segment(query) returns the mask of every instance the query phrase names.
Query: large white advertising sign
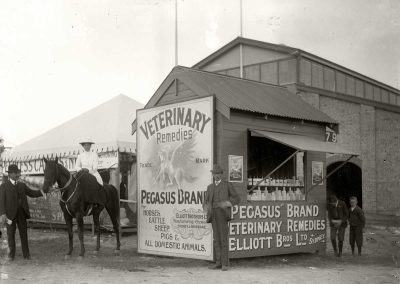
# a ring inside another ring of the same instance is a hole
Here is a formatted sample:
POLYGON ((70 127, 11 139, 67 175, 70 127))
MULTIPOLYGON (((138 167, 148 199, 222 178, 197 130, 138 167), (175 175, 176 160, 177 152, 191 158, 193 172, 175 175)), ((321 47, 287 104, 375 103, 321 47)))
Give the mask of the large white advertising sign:
POLYGON ((213 96, 200 99, 148 109, 137 111, 137 150, 138 186, 138 252, 145 253, 203 259, 212 259, 213 255, 212 244, 212 233, 210 224, 206 223, 206 216, 202 209, 202 205, 207 187, 211 183, 212 179, 210 172, 213 162, 213 96))

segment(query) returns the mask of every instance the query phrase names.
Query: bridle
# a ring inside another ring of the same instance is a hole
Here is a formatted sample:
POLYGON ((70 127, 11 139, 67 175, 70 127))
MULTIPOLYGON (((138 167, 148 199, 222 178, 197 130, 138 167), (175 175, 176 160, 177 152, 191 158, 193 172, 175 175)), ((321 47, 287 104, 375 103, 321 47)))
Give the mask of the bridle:
POLYGON ((44 179, 44 183, 49 182, 51 188, 53 188, 58 189, 54 187, 54 185, 57 181, 57 180, 59 177, 58 163, 55 163, 56 174, 55 175, 52 179, 49 179, 45 177, 44 179))
MULTIPOLYGON (((55 163, 56 174, 55 175, 50 181, 52 182, 50 183, 52 188, 60 190, 61 194, 60 202, 64 203, 64 204, 67 211, 72 217, 74 217, 70 211, 68 207, 68 203, 70 200, 74 195, 78 187, 79 183, 79 182, 72 174, 68 172, 69 174, 69 178, 66 184, 62 187, 54 187, 54 183, 55 185, 56 181, 58 185, 59 173, 58 163, 55 163), (66 190, 71 184, 73 179, 77 182, 76 183, 74 190, 71 195, 69 195, 65 200, 64 194, 68 191, 66 190)), ((45 182, 50 180, 45 178, 45 182)))
POLYGON ((64 190, 65 191, 66 188, 68 188, 74 178, 77 181, 76 178, 73 177, 73 175, 69 173, 69 178, 67 182, 64 186, 60 188, 61 187, 55 187, 54 184, 57 183, 58 183, 59 176, 59 172, 58 163, 55 163, 55 169, 56 173, 55 175, 52 179, 44 178, 44 183, 49 182, 51 186, 50 187, 54 189, 59 190, 60 190, 62 194, 64 190))

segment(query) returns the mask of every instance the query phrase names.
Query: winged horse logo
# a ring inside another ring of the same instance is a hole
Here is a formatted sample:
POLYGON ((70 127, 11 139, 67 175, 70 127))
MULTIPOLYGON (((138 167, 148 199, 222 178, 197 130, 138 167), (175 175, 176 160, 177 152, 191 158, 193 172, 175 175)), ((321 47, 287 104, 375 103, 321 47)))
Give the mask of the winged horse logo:
POLYGON ((179 143, 174 147, 170 144, 163 147, 159 149, 158 154, 160 165, 158 172, 152 184, 162 183, 164 189, 172 186, 175 184, 177 185, 178 189, 182 189, 182 183, 184 180, 190 183, 194 182, 197 178, 192 176, 191 173, 194 167, 194 155, 193 157, 195 143, 194 134, 191 139, 185 140, 179 143))

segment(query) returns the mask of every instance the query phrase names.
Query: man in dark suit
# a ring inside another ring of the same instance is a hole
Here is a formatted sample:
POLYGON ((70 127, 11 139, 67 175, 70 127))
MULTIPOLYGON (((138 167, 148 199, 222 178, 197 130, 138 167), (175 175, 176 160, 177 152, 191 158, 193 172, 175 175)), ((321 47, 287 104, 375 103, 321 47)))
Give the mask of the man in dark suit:
POLYGON ((341 257, 342 255, 342 251, 344 239, 345 232, 346 226, 347 228, 348 211, 347 207, 344 201, 339 200, 335 195, 331 195, 329 201, 328 206, 328 216, 330 227, 330 235, 333 248, 336 256, 341 257), (339 250, 337 249, 337 245, 336 241, 338 238, 338 242, 339 250))
POLYGON ((28 246, 27 224, 26 220, 30 218, 30 214, 27 199, 27 195, 33 198, 36 198, 42 196, 42 191, 31 189, 23 183, 18 180, 20 176, 20 171, 17 165, 9 165, 8 172, 9 180, 0 186, 0 217, 2 222, 6 221, 7 232, 9 251, 8 260, 14 260, 15 254, 15 237, 16 227, 18 226, 20 236, 23 255, 24 259, 30 259, 29 247, 28 246))
POLYGON ((222 268, 223 271, 227 271, 229 266, 228 251, 228 223, 231 218, 231 207, 239 203, 239 197, 238 195, 230 183, 222 180, 223 169, 218 165, 214 165, 212 172, 214 182, 208 186, 205 198, 203 205, 203 209, 207 212, 207 222, 212 223, 214 246, 216 261, 215 265, 211 266, 210 269, 217 269, 222 268))

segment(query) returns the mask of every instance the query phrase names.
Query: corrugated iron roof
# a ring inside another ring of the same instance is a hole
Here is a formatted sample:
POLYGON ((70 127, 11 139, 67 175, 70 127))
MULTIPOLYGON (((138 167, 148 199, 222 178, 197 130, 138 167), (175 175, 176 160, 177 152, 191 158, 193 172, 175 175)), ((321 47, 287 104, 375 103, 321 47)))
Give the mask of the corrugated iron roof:
POLYGON ((290 118, 332 124, 337 124, 336 121, 324 113, 310 105, 297 95, 292 93, 285 88, 258 82, 194 69, 183 67, 176 67, 174 71, 176 78, 196 85, 209 94, 215 94, 217 98, 229 108, 285 118, 290 118))

